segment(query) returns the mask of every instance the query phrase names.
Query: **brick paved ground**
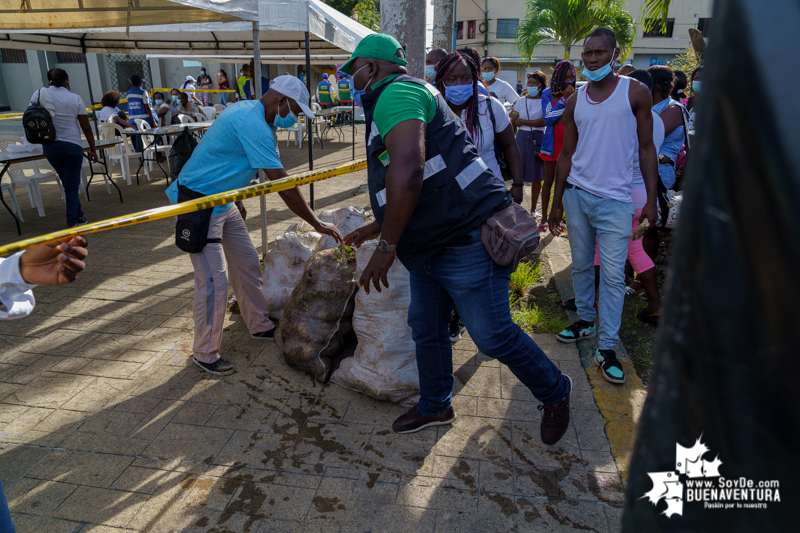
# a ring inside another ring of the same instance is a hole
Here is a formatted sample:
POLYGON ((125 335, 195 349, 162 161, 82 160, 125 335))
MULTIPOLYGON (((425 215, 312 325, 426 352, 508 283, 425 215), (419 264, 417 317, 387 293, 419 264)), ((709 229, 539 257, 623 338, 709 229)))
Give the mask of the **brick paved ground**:
MULTIPOLYGON (((575 347, 557 344, 552 337, 535 336, 537 343, 574 379, 573 423, 559 445, 546 448, 538 438, 540 413, 532 396, 507 369, 479 354, 468 337, 455 345, 456 383, 454 404, 459 416, 453 425, 402 436, 391 433, 390 423, 405 410, 329 384, 323 385, 287 366, 275 345, 250 339, 239 315, 228 316, 223 343, 224 356, 236 366, 237 373, 220 379, 203 373, 190 362, 192 335, 190 304, 193 288, 191 263, 172 243, 172 219, 91 235, 89 267, 74 285, 36 288, 37 307, 28 319, 0 324, 0 473, 18 531, 218 531, 551 531, 567 529, 616 531, 623 497, 620 478, 591 389, 575 347)), ((119 178, 125 201, 124 205, 94 184, 94 200, 83 205, 91 221, 165 204, 163 178, 128 188, 119 178)), ((324 182, 316 186, 317 209, 369 204, 364 171, 324 182)), ((38 220, 22 188, 19 195, 25 210, 24 236, 40 234, 63 227, 63 206, 52 184, 43 186, 47 216, 38 220)), ((272 239, 296 220, 275 194, 267 198, 272 239)), ((324 151, 315 145, 317 168, 347 161, 351 154, 348 144, 326 143, 324 151)), ((281 146, 287 171, 304 171, 305 150, 281 146)), ((254 243, 261 245, 257 200, 248 200, 249 226, 254 243)), ((17 240, 8 216, 0 211, 0 243, 17 240)))

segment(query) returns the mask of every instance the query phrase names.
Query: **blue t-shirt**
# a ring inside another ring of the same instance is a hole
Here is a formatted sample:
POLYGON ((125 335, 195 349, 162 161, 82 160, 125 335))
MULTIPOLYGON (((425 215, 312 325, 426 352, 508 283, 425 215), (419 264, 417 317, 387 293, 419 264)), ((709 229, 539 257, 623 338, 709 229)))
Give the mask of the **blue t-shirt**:
MULTIPOLYGON (((265 119, 265 109, 259 100, 238 102, 221 113, 201 140, 189 160, 181 170, 179 180, 182 185, 205 195, 215 194, 247 186, 259 169, 274 169, 283 168, 279 158, 275 139, 265 119)), ((171 203, 177 203, 178 188, 176 179, 168 188, 166 192, 171 203)), ((231 203, 221 206, 214 207, 212 216, 219 216, 232 207, 231 203)))

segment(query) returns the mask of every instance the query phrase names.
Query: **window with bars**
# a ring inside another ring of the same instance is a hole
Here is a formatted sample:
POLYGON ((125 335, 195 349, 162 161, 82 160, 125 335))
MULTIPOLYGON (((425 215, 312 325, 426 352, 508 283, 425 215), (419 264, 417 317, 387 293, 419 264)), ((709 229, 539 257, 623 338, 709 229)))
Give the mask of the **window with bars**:
POLYGON ((68 52, 56 52, 56 59, 58 63, 84 63, 84 57, 82 53, 68 52))
POLYGON ((0 49, 0 62, 5 63, 27 63, 27 56, 25 50, 5 49, 0 49))
POLYGON ((674 24, 675 18, 668 18, 665 27, 662 23, 661 19, 648 19, 647 24, 652 24, 652 28, 648 31, 643 31, 643 37, 647 38, 650 37, 664 37, 671 38, 673 35, 674 24))
POLYGON ((476 35, 476 20, 470 20, 472 21, 468 21, 467 38, 470 39, 475 39, 476 35))
POLYGON ((497 38, 516 38, 517 28, 519 23, 519 19, 497 19, 497 38))
POLYGON ((462 20, 461 22, 457 22, 456 31, 456 36, 457 40, 462 40, 464 37, 464 24, 462 20))

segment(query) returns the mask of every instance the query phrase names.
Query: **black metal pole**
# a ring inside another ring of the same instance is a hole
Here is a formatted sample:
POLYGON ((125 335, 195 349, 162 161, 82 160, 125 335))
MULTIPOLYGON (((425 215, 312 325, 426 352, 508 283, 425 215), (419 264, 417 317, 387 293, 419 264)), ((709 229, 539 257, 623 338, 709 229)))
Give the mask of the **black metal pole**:
POLYGON ((88 62, 86 54, 86 50, 83 37, 81 43, 83 56, 83 60, 85 68, 87 79, 88 88, 90 97, 90 107, 92 110, 92 114, 96 137, 99 138, 99 129, 98 129, 96 113, 94 111, 94 102, 91 79, 88 67, 88 62))
POLYGON ((352 105, 352 137, 353 135, 352 144, 352 158, 354 161, 356 157, 355 153, 356 141, 356 136, 355 113, 355 101, 351 94, 350 96, 353 100, 352 105))
MULTIPOLYGON (((306 30, 305 35, 306 74, 306 83, 309 94, 309 100, 308 104, 311 108, 311 96, 310 73, 311 68, 310 49, 310 34, 306 30)), ((312 131, 310 118, 307 117, 306 121, 308 137, 307 142, 308 149, 309 171, 313 171, 313 162, 312 131)), ((314 185, 313 182, 310 186, 310 207, 314 210, 314 185)))

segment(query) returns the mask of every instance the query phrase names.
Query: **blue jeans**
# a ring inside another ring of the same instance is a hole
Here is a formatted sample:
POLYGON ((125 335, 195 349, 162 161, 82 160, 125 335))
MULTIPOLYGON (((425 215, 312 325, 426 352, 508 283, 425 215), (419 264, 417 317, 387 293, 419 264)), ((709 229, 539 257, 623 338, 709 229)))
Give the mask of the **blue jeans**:
POLYGON ((512 322, 509 303, 509 280, 511 266, 501 267, 491 259, 480 239, 480 227, 459 240, 463 242, 444 249, 410 272, 411 301, 407 319, 416 345, 416 357, 420 381, 420 399, 418 407, 423 415, 431 417, 441 414, 450 408, 454 382, 451 345, 448 328, 454 304, 472 339, 483 354, 496 359, 507 366, 538 400, 547 405, 555 404, 565 398, 569 387, 568 380, 528 335, 512 322))
POLYGON ((84 215, 79 199, 79 193, 81 178, 81 169, 83 161, 83 148, 71 142, 57 141, 55 143, 42 145, 44 154, 49 164, 53 167, 60 179, 64 188, 66 204, 66 218, 67 228, 75 225, 78 219, 84 215))
POLYGON ((631 234, 631 221, 635 211, 633 203, 602 198, 578 188, 568 188, 564 191, 563 203, 566 214, 569 240, 572 257, 572 277, 575 294, 575 301, 579 318, 588 321, 594 321, 597 315, 593 307, 595 299, 595 273, 594 264, 595 244, 599 247, 600 263, 600 295, 598 306, 602 320, 599 326, 599 349, 615 349, 619 339, 618 333, 621 321, 625 292, 624 268, 631 234))
POLYGON ((220 104, 227 106, 229 98, 230 93, 220 93, 220 104))
POLYGON ((0 532, 5 533, 15 533, 15 526, 12 520, 2 484, 0 480, 0 532))
POLYGON ((671 189, 675 185, 676 177, 675 168, 673 164, 658 164, 658 171, 662 182, 667 189, 671 189))

